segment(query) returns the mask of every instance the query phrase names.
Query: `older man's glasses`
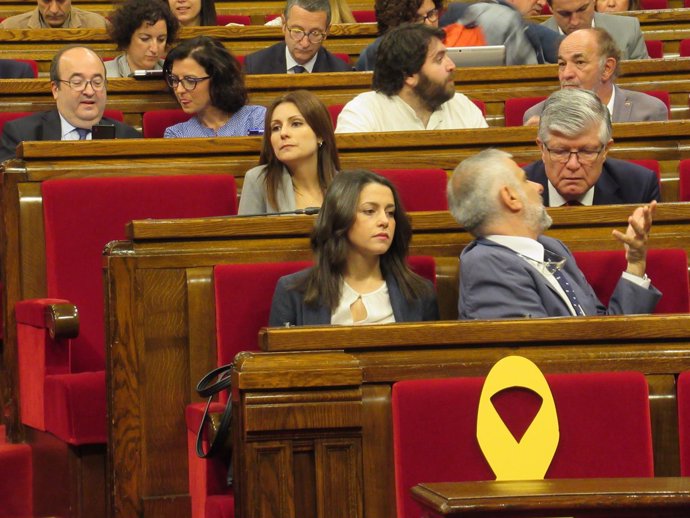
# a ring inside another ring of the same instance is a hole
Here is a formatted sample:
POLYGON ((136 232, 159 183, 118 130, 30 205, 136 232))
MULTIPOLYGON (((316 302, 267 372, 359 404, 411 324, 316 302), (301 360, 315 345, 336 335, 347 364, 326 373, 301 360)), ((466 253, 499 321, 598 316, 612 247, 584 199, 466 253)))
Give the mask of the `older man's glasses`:
POLYGON ((85 90, 89 83, 94 91, 101 91, 105 88, 107 84, 107 80, 104 78, 99 76, 93 78, 89 80, 79 77, 74 77, 68 80, 57 79, 58 82, 67 84, 71 89, 77 92, 81 92, 85 90))
POLYGON ((299 43, 303 40, 305 36, 307 37, 309 42, 314 43, 319 43, 323 41, 326 37, 327 33, 318 30, 314 30, 307 32, 301 28, 297 27, 293 27, 291 28, 287 28, 288 33, 293 40, 299 43))
POLYGON ((571 155, 575 155, 580 164, 588 165, 593 163, 600 155, 604 148, 602 145, 598 150, 584 149, 573 151, 566 149, 550 149, 544 143, 543 147, 547 150, 552 161, 566 164, 570 159, 571 155))
POLYGON ((191 91, 195 89, 198 83, 200 83, 206 80, 210 79, 210 76, 201 77, 185 76, 181 78, 177 76, 169 73, 166 77, 166 82, 174 91, 180 83, 186 91, 191 91))
POLYGON ((437 21, 439 17, 439 9, 432 9, 424 15, 417 15, 414 20, 417 23, 432 22, 432 23, 437 21))

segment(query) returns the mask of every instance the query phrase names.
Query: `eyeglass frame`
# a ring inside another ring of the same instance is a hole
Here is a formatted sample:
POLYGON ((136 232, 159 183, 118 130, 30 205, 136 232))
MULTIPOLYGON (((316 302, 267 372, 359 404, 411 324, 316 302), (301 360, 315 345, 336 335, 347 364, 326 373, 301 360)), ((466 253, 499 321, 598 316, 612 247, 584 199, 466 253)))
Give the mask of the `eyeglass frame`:
POLYGON ((211 76, 198 77, 188 76, 184 76, 181 78, 171 73, 165 75, 166 84, 173 90, 176 90, 178 85, 182 84, 184 91, 190 92, 196 89, 198 83, 200 83, 206 80, 211 79, 211 76), (193 86, 190 88, 184 84, 185 81, 191 82, 193 86))
MULTIPOLYGON (((601 154, 606 147, 606 145, 602 145, 592 158, 585 158, 581 157, 580 153, 594 153, 594 151, 582 150, 573 151, 567 149, 568 154, 565 160, 563 160, 560 158, 554 158, 553 153, 559 150, 554 150, 549 148, 546 144, 542 142, 542 146, 545 148, 548 153, 551 160, 558 163, 567 164, 570 160, 570 158, 574 153, 579 164, 586 165, 590 165, 594 163, 601 154)), ((566 150, 560 150, 565 154, 566 150)))
POLYGON ((300 27, 289 27, 285 23, 285 29, 289 34, 291 39, 297 43, 300 43, 306 36, 310 43, 316 44, 321 43, 326 39, 328 35, 328 31, 319 31, 315 29, 308 32, 300 27), (311 36, 315 34, 320 35, 321 39, 318 41, 313 41, 311 36), (293 31, 300 32, 302 33, 302 36, 298 39, 293 35, 293 31))
POLYGON ((55 81, 59 83, 64 83, 68 85, 71 90, 81 93, 90 85, 94 92, 99 92, 105 90, 107 87, 107 78, 100 76, 93 77, 92 79, 87 80, 79 76, 75 76, 67 80, 57 78, 55 81), (83 88, 78 88, 80 87, 74 85, 72 80, 83 81, 83 88), (93 83, 95 81, 99 81, 99 79, 103 83, 99 86, 93 83))
POLYGON ((413 19, 417 23, 423 23, 427 21, 434 22, 438 21, 439 17, 439 9, 435 8, 430 10, 424 15, 418 15, 413 19))

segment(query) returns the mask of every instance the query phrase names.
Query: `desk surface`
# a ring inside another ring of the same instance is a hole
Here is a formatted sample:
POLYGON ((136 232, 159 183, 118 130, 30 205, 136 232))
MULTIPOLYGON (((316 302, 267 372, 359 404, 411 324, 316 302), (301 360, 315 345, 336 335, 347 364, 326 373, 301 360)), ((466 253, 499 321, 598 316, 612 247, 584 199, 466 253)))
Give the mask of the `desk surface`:
POLYGON ((457 517, 492 516, 498 513, 505 516, 552 516, 556 513, 565 513, 569 516, 687 516, 690 508, 690 478, 674 477, 649 478, 583 479, 560 479, 525 481, 497 481, 438 483, 423 483, 412 488, 413 497, 423 505, 429 517, 457 517))

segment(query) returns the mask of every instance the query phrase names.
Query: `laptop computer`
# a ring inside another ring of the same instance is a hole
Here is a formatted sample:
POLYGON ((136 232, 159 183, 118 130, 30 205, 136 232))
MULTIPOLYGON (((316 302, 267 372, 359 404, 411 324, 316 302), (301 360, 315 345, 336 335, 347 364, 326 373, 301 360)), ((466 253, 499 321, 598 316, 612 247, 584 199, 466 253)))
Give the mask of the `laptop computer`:
POLYGON ((447 54, 453 61, 458 68, 463 67, 477 67, 500 66, 505 65, 505 45, 491 45, 489 46, 451 47, 447 49, 447 54))

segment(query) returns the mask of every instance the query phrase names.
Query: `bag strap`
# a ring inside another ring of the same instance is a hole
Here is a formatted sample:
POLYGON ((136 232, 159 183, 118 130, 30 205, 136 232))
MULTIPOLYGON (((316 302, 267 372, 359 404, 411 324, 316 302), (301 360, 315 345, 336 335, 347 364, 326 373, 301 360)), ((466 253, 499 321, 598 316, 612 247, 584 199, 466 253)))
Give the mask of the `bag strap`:
POLYGON ((196 389, 200 396, 204 397, 208 397, 208 399, 197 435, 196 442, 196 452, 199 457, 206 458, 214 455, 219 448, 224 444, 230 431, 232 412, 231 398, 229 397, 216 435, 211 442, 207 452, 203 452, 203 434, 208 416, 208 411, 214 395, 223 390, 231 387, 231 375, 232 365, 225 365, 211 371, 202 378, 197 385, 196 389), (217 382, 211 383, 217 377, 219 378, 217 382))

